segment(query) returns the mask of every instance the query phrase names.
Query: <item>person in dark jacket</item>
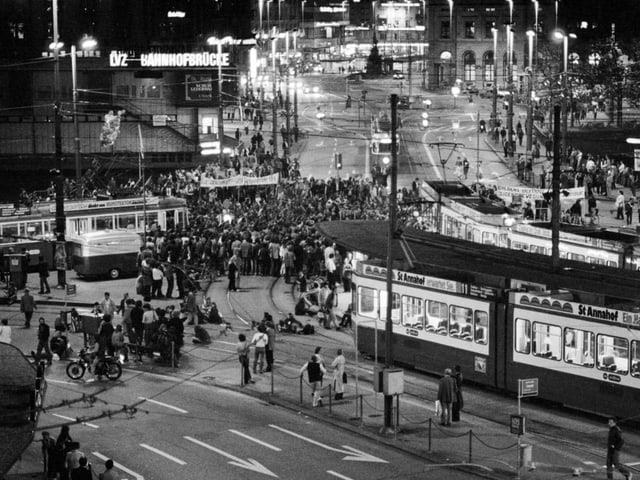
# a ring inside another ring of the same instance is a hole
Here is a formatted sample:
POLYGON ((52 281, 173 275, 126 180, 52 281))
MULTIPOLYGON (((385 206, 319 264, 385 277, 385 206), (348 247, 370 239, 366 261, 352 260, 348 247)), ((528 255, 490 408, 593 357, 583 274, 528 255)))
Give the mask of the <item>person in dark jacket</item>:
POLYGON ((323 376, 327 371, 320 361, 319 357, 314 354, 309 362, 305 363, 300 370, 300 377, 306 371, 308 375, 308 381, 312 388, 313 403, 313 407, 322 406, 321 388, 321 384, 323 376))
POLYGON ((620 463, 620 452, 624 442, 620 429, 615 418, 609 418, 608 423, 609 428, 607 446, 607 457, 606 461, 607 479, 612 480, 613 478, 613 469, 614 467, 629 480, 632 478, 632 474, 624 465, 620 463))
POLYGON ((452 405, 452 421, 456 422, 460 420, 460 412, 463 408, 464 404, 463 400, 462 391, 463 376, 461 372, 461 368, 459 364, 454 367, 454 372, 453 377, 455 381, 456 385, 456 400, 452 405))
POLYGON ((49 277, 49 264, 45 261, 43 256, 39 256, 38 271, 40 283, 40 289, 39 294, 45 294, 50 293, 50 289, 47 278, 49 277))
POLYGON ((46 323, 44 318, 40 316, 39 320, 39 324, 37 334, 38 342, 37 347, 35 353, 33 351, 32 354, 38 363, 41 356, 42 351, 44 350, 48 366, 52 364, 52 355, 49 344, 50 331, 50 327, 46 323))
POLYGON ((439 380, 438 393, 437 397, 440 402, 442 411, 440 424, 444 426, 451 426, 451 419, 452 405, 456 398, 456 387, 455 380, 451 377, 452 373, 451 369, 447 368, 444 373, 444 376, 439 380))

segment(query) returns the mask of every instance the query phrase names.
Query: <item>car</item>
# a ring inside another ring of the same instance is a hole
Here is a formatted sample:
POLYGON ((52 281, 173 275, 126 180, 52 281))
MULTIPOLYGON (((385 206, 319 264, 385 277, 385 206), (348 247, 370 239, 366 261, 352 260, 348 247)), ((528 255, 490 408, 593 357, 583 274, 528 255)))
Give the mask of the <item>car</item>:
POLYGON ((479 94, 479 90, 477 86, 476 86, 474 82, 468 82, 464 84, 463 93, 469 95, 469 94, 473 94, 477 95, 479 94))
POLYGON ((398 99, 397 109, 410 109, 411 107, 411 102, 410 102, 408 97, 404 96, 398 99))
POLYGON ((396 69, 393 73, 393 79, 404 79, 404 77, 403 73, 397 70, 396 69))

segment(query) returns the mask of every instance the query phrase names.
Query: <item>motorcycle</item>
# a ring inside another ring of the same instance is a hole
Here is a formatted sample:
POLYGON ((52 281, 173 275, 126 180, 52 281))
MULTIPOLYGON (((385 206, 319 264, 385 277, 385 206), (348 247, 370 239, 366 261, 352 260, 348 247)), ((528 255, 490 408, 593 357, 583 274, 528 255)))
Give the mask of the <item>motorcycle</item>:
MULTIPOLYGON (((83 376, 87 370, 91 373, 92 363, 93 363, 90 355, 84 349, 80 351, 79 358, 70 362, 67 366, 66 371, 67 375, 72 379, 77 380, 83 377, 83 376)), ((115 380, 119 379, 122 373, 122 367, 115 357, 106 356, 103 358, 99 359, 96 365, 94 374, 99 376, 104 375, 110 380, 115 380)))

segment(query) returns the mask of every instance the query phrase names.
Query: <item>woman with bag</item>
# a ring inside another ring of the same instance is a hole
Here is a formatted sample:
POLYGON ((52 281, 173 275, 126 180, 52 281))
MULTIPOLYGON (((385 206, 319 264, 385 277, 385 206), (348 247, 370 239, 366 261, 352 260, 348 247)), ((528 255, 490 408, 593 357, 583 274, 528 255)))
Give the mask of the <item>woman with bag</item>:
POLYGON ((335 400, 339 400, 343 399, 344 389, 344 385, 346 378, 345 365, 346 361, 341 348, 337 350, 337 355, 331 365, 332 370, 333 368, 334 378, 335 400))

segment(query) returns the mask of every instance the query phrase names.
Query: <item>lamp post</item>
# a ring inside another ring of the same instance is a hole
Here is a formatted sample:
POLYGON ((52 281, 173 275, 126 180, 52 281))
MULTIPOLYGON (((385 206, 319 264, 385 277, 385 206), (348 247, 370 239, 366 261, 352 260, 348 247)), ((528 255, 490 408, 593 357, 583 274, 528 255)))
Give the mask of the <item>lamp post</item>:
POLYGON ((528 75, 528 89, 527 102, 526 135, 526 150, 528 156, 532 150, 533 128, 533 108, 532 97, 534 76, 533 63, 533 43, 535 36, 535 32, 531 30, 526 32, 528 40, 528 47, 529 59, 527 71, 528 75))
POLYGON ((453 50, 452 60, 453 70, 454 71, 450 72, 451 78, 454 78, 457 73, 457 56, 455 40, 456 42, 456 36, 454 31, 453 16, 454 0, 448 0, 450 18, 449 22, 449 26, 450 32, 449 30, 450 37, 454 43, 452 50, 453 50))
POLYGON ((490 125, 493 129, 497 126, 497 57, 497 45, 498 29, 494 27, 491 29, 493 38, 493 83, 492 108, 490 125))
POLYGON ((223 151, 224 125, 223 114, 223 96, 222 91, 223 87, 222 66, 222 45, 230 43, 233 39, 228 36, 222 38, 210 37, 206 40, 209 45, 217 45, 217 55, 218 77, 218 138, 220 145, 220 162, 222 165, 223 151))
POLYGON ((277 111, 276 84, 277 76, 276 65, 277 35, 272 36, 272 68, 273 72, 272 85, 272 92, 273 96, 272 103, 272 127, 273 149, 273 154, 274 158, 278 158, 277 135, 277 111))
POLYGON ((563 44, 563 91, 561 108, 562 112, 561 148, 561 155, 564 156, 566 151, 566 140, 568 124, 568 77, 568 42, 569 38, 577 38, 575 34, 567 34, 557 29, 554 33, 554 38, 558 40, 562 40, 563 44))
POLYGON ((511 23, 506 26, 507 42, 507 60, 508 90, 509 94, 507 112, 507 135, 508 147, 507 151, 512 155, 514 142, 513 135, 513 118, 514 114, 513 107, 513 64, 512 60, 513 48, 513 33, 511 23))

